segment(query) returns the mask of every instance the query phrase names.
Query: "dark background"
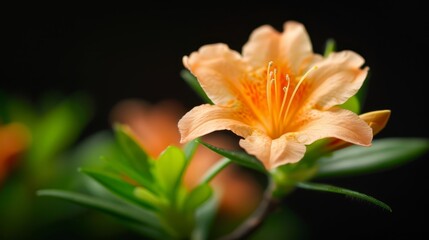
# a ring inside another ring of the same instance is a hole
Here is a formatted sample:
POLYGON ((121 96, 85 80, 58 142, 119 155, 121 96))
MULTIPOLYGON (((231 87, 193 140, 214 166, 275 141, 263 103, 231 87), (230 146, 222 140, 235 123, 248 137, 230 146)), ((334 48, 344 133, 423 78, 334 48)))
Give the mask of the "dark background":
MULTIPOLYGON (((271 9, 256 9, 250 10, 225 8, 221 9, 208 8, 204 10, 180 9, 136 9, 131 12, 106 12, 99 10, 77 11, 64 8, 53 10, 24 10, 16 8, 6 9, 2 17, 2 53, 3 63, 0 81, 0 89, 10 94, 21 95, 37 101, 45 92, 56 91, 65 94, 82 91, 92 96, 96 110, 93 120, 85 131, 85 137, 97 131, 110 128, 108 115, 112 105, 125 98, 140 98, 154 103, 167 98, 178 99, 189 109, 202 102, 182 80, 179 73, 183 68, 181 59, 204 44, 222 42, 239 51, 253 29, 264 24, 269 24, 280 30, 285 20, 296 20, 305 24, 316 52, 322 52, 326 38, 335 38, 339 50, 348 49, 356 51, 366 59, 366 65, 370 66, 371 78, 368 95, 364 110, 392 109, 392 117, 387 127, 378 137, 428 137, 427 121, 424 116, 428 114, 427 100, 428 88, 422 85, 428 82, 426 70, 427 59, 422 60, 424 44, 429 40, 427 30, 423 25, 424 15, 418 13, 422 6, 395 4, 384 5, 380 4, 349 8, 345 6, 319 8, 318 6, 292 7, 284 3, 271 9)), ((357 177, 338 179, 330 183, 364 192, 388 203, 394 209, 392 214, 360 202, 334 195, 303 191, 298 191, 287 200, 291 209, 297 213, 308 226, 311 239, 329 238, 334 239, 366 238, 370 237, 415 239, 425 236, 429 233, 426 223, 428 197, 424 195, 428 189, 426 182, 428 154, 402 167, 380 173, 357 177)))

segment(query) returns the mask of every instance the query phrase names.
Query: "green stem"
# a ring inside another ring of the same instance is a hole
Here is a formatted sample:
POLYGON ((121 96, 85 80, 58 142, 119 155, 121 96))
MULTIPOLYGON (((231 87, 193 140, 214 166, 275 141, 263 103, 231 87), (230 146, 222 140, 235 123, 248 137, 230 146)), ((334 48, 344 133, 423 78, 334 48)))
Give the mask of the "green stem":
POLYGON ((223 158, 223 159, 219 161, 213 166, 212 166, 210 170, 205 174, 200 182, 200 184, 204 184, 208 183, 221 171, 232 162, 231 160, 227 158, 223 158))

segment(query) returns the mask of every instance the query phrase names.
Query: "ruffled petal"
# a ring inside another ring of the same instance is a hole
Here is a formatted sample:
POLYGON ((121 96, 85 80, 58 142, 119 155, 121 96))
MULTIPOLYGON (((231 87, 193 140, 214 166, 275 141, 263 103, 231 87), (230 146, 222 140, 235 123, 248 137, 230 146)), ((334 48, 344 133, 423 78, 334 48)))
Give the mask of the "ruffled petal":
POLYGON ((250 36, 248 42, 244 45, 242 50, 243 58, 249 65, 256 69, 267 65, 271 61, 276 61, 279 53, 279 47, 280 33, 268 25, 264 25, 254 30, 250 36))
POLYGON ((306 148, 304 144, 297 142, 294 138, 289 136, 289 134, 286 134, 272 141, 271 152, 271 168, 275 168, 281 165, 289 163, 295 163, 302 159, 306 151, 306 148))
POLYGON ((285 64, 286 67, 290 70, 292 75, 301 75, 308 67, 314 60, 314 58, 319 58, 321 57, 313 53, 311 41, 305 28, 302 24, 294 21, 289 21, 284 24, 284 31, 281 37, 279 49, 279 60, 281 64, 285 64))
POLYGON ((250 137, 240 140, 240 146, 245 149, 248 153, 256 156, 263 164, 268 171, 282 165, 289 163, 293 163, 297 162, 302 159, 305 153, 306 149, 305 145, 297 142, 295 139, 286 134, 281 136, 281 137, 273 140, 269 137, 261 132, 255 130, 250 137))
POLYGON ((206 45, 200 48, 198 52, 194 52, 188 57, 187 55, 183 59, 183 63, 196 77, 207 95, 215 104, 224 105, 229 105, 236 100, 235 95, 235 89, 239 84, 240 79, 246 74, 245 65, 239 53, 229 49, 227 45, 223 44, 212 44, 210 45, 206 45))
POLYGON ((355 144, 365 146, 370 146, 373 137, 372 130, 367 123, 358 117, 357 115, 350 111, 338 108, 334 108, 326 111, 311 110, 303 116, 303 121, 297 123, 294 127, 296 138, 298 142, 308 145, 320 139, 332 137, 346 141, 355 144))
MULTIPOLYGON (((390 116, 391 111, 389 110, 377 110, 379 111, 374 111, 359 115, 359 119, 360 118, 368 124, 368 126, 372 128, 373 136, 374 136, 380 132, 386 125, 390 116)), ((327 148, 331 150, 331 151, 340 149, 346 147, 350 145, 350 143, 344 141, 339 139, 334 139, 329 142, 327 148)))
POLYGON ((231 130, 236 134, 243 137, 247 137, 251 132, 251 127, 244 123, 243 122, 240 116, 237 112, 230 108, 222 107, 214 105, 205 104, 194 108, 183 116, 180 120, 178 124, 179 130, 181 134, 181 143, 187 142, 191 140, 212 132, 219 130, 231 130))
POLYGON ((328 109, 336 105, 340 105, 346 101, 360 89, 367 75, 368 68, 360 69, 365 60, 359 55, 351 51, 343 51, 338 53, 333 53, 327 58, 316 64, 317 68, 310 73, 304 83, 307 87, 304 99, 308 105, 321 109, 328 109))

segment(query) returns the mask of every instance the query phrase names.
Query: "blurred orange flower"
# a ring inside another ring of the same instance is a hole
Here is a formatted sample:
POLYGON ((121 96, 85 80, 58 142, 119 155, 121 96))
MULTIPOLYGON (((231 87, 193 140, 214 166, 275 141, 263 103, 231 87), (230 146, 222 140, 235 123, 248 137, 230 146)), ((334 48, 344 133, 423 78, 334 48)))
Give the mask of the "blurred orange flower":
POLYGON ((29 133, 27 129, 24 125, 17 123, 11 123, 6 125, 0 125, 0 186, 5 179, 9 171, 13 168, 20 153, 24 151, 29 142, 29 133))
MULTIPOLYGON (((177 126, 178 119, 182 116, 185 111, 181 105, 175 101, 164 101, 154 106, 137 100, 124 100, 116 105, 112 111, 111 118, 113 122, 118 122, 129 126, 145 151, 150 155, 155 158, 169 145, 182 146, 179 141, 180 135, 177 126)), ((221 195, 220 210, 222 216, 234 218, 240 218, 250 213, 258 204, 261 198, 261 188, 256 180, 233 166, 228 166, 212 180, 213 186, 221 195)), ((203 147, 199 147, 196 152, 185 175, 185 185, 189 187, 195 186, 207 170, 220 159, 219 155, 203 147)), ((225 148, 231 148, 233 144, 232 140, 224 136, 214 135, 204 137, 204 141, 225 148)))
POLYGON ((283 34, 278 32, 270 26, 266 25, 256 29, 251 35, 249 40, 244 46, 241 54, 228 48, 226 44, 212 44, 201 47, 199 51, 183 58, 183 63, 197 78, 203 89, 215 105, 206 104, 196 107, 186 114, 179 122, 182 143, 218 130, 230 130, 245 139, 240 140, 240 145, 249 153, 254 155, 270 170, 284 164, 297 162, 302 159, 306 151, 306 146, 320 139, 327 138, 335 138, 354 144, 370 146, 373 136, 371 127, 354 113, 339 107, 359 90, 367 75, 368 68, 361 68, 365 60, 355 52, 345 51, 334 53, 325 58, 313 52, 309 37, 303 25, 298 22, 285 22, 283 34))

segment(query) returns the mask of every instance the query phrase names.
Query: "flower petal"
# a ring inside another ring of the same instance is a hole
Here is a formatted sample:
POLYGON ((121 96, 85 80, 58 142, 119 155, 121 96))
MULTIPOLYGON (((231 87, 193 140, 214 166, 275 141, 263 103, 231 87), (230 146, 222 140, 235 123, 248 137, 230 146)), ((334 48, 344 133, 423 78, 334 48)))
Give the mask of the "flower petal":
POLYGON ((281 165, 288 163, 293 163, 297 162, 302 159, 306 151, 306 148, 304 144, 298 142, 293 138, 288 135, 290 134, 285 134, 278 138, 272 141, 271 152, 271 168, 275 168, 281 165))
POLYGON ((191 140, 212 132, 219 130, 231 130, 236 134, 243 137, 247 137, 251 132, 251 128, 247 124, 243 123, 239 114, 231 108, 222 107, 214 105, 205 104, 194 108, 186 114, 180 120, 178 124, 179 130, 181 134, 181 143, 187 142, 191 140))
POLYGON ((379 111, 374 111, 359 115, 359 117, 363 120, 372 128, 373 134, 374 135, 378 134, 386 125, 388 121, 391 114, 391 110, 377 110, 379 111))
POLYGON ((332 137, 336 138, 355 144, 365 146, 371 145, 372 137, 373 137, 372 130, 365 121, 364 121, 352 112, 344 109, 335 108, 325 111, 312 110, 305 114, 303 122, 297 123, 296 136, 297 141, 307 145, 312 143, 320 139, 332 137))
POLYGON ((301 75, 302 71, 306 70, 308 65, 314 60, 312 59, 321 57, 313 53, 311 41, 305 28, 302 24, 294 21, 289 21, 284 24, 284 31, 281 37, 279 49, 279 57, 282 64, 286 64, 293 74, 297 75, 301 75))
MULTIPOLYGON (((391 111, 389 110, 377 110, 379 111, 374 111, 359 115, 360 118, 365 121, 368 125, 368 126, 372 128, 373 136, 374 136, 378 133, 384 128, 387 123, 390 116, 391 111)), ((327 144, 327 148, 331 151, 337 150, 348 146, 352 144, 338 139, 334 139, 327 144)))
POLYGON ((240 140, 240 146, 244 148, 248 153, 256 156, 264 165, 266 169, 270 170, 284 164, 297 162, 302 159, 305 153, 306 149, 305 145, 297 142, 291 137, 287 134, 283 135, 279 138, 273 140, 269 137, 261 132, 255 130, 250 137, 240 140))
POLYGON ((243 58, 248 64, 255 68, 259 68, 267 65, 271 61, 277 60, 279 49, 280 33, 268 25, 264 25, 254 30, 250 36, 248 42, 244 45, 242 50, 243 58))
POLYGON ((359 55, 351 51, 343 51, 338 53, 333 53, 327 58, 317 64, 317 69, 310 73, 306 82, 309 88, 305 91, 309 93, 305 98, 308 104, 317 108, 328 109, 336 105, 340 105, 346 101, 360 89, 367 75, 368 68, 360 69, 364 62, 364 59, 359 55))
POLYGON ((245 65, 239 53, 229 49, 227 45, 223 44, 212 44, 210 45, 206 45, 200 48, 198 52, 194 52, 188 57, 187 55, 182 59, 184 64, 197 78, 202 87, 208 96, 215 104, 224 105, 230 105, 231 101, 236 100, 233 88, 239 84, 239 80, 242 78, 245 72, 245 65))

